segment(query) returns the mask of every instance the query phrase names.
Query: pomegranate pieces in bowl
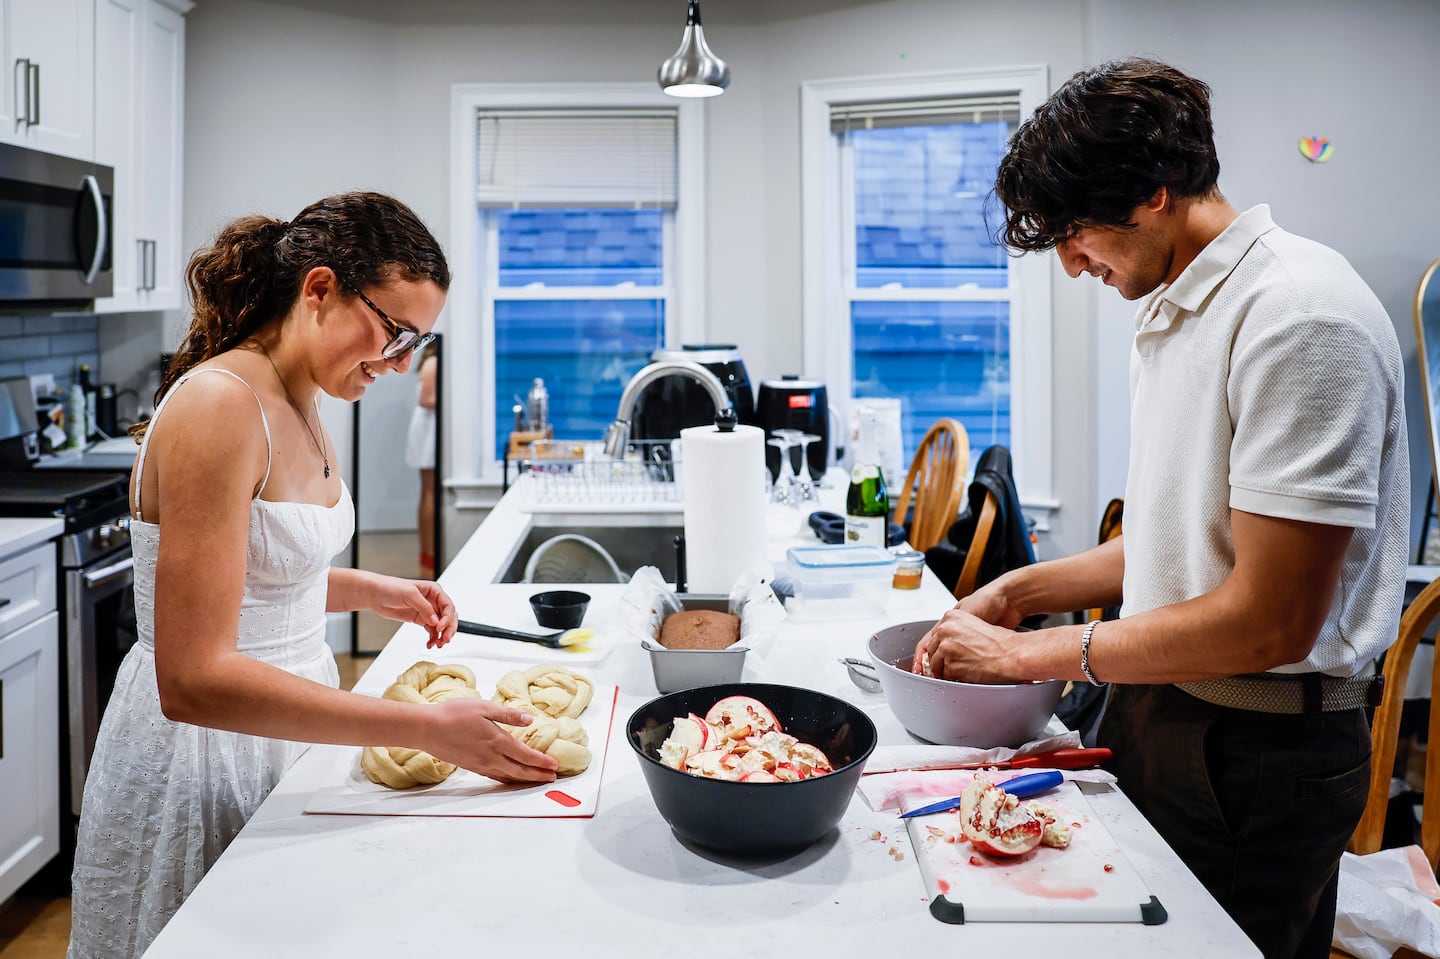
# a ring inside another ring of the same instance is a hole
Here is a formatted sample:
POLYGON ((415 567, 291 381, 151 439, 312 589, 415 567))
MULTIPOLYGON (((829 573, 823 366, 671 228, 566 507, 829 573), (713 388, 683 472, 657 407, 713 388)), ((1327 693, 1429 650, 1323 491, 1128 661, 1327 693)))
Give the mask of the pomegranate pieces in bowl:
POLYGON ((682 840, 700 847, 736 855, 754 856, 802 850, 833 830, 843 816, 878 737, 874 723, 857 706, 821 692, 778 684, 730 683, 683 690, 658 697, 639 707, 628 720, 627 735, 658 811, 682 840))
POLYGON ((675 719, 671 733, 660 746, 660 761, 671 768, 700 776, 744 782, 793 782, 833 772, 830 761, 821 750, 784 732, 773 712, 761 702, 749 696, 730 696, 719 701, 702 717, 692 713, 675 719))

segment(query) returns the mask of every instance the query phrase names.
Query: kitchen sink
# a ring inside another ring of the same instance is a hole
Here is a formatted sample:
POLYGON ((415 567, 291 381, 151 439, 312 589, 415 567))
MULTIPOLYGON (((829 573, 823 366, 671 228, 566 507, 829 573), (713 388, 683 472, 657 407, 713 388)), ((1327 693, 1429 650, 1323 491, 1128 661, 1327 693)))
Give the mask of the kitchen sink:
MULTIPOLYGON (((626 580, 637 568, 648 565, 657 566, 667 581, 674 582, 676 553, 673 538, 682 532, 682 526, 559 526, 534 526, 521 542, 513 558, 497 581, 504 583, 523 582, 526 567, 537 550, 558 536, 578 536, 591 540, 611 556, 626 580)), ((607 582, 612 580, 603 574, 603 564, 593 561, 591 552, 580 545, 567 553, 572 546, 557 544, 550 547, 541 562, 556 568, 569 568, 586 571, 566 582, 607 582)))

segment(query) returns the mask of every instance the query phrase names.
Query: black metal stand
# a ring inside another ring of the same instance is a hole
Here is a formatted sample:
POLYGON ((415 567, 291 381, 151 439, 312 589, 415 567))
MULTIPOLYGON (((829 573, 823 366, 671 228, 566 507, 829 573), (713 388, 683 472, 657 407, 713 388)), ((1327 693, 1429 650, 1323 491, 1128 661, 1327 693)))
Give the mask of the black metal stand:
POLYGON ((434 575, 438 578, 444 567, 445 550, 444 546, 445 508, 443 475, 445 467, 445 375, 444 334, 437 334, 428 348, 433 351, 436 359, 436 405, 434 421, 435 437, 435 455, 432 473, 433 499, 435 506, 433 519, 434 575))
POLYGON ((1436 482, 1432 482, 1429 486, 1424 514, 1415 560, 1417 565, 1424 565, 1429 531, 1432 519, 1437 516, 1436 505, 1436 482))
MULTIPOLYGON (((357 527, 352 537, 350 547, 350 563, 352 568, 359 569, 359 546, 360 534, 358 523, 361 479, 360 471, 361 419, 360 400, 352 403, 352 448, 350 474, 350 483, 352 499, 356 513, 357 527)), ((358 612, 351 611, 350 616, 350 656, 355 657, 373 657, 377 652, 364 652, 359 647, 359 619, 358 612)))

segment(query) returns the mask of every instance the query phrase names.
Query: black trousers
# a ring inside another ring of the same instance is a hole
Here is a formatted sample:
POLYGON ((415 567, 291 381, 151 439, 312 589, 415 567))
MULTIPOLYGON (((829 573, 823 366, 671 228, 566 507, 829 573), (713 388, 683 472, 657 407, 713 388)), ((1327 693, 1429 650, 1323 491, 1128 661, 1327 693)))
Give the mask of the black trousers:
POLYGON ((1370 768, 1371 735, 1363 709, 1302 715, 1275 715, 1214 706, 1167 686, 1116 686, 1098 732, 1097 743, 1115 751, 1110 768, 1122 789, 1208 890, 1269 959, 1328 959, 1335 915, 1340 858, 1365 806, 1370 768))

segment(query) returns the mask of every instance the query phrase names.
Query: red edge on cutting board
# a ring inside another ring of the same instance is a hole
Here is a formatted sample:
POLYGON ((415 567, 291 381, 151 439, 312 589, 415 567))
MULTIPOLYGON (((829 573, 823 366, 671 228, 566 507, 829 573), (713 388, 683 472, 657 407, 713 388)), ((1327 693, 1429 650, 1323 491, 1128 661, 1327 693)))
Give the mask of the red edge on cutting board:
MULTIPOLYGON (((593 808, 589 812, 570 817, 557 817, 560 818, 593 818, 598 811, 600 796, 600 790, 603 783, 603 770, 608 757, 608 750, 610 743, 614 737, 615 710, 618 702, 619 689, 617 684, 614 688, 610 705, 610 717, 604 751, 601 758, 601 782, 597 782, 593 808)), ((558 790, 550 790, 545 795, 549 798, 567 806, 579 805, 579 801, 558 790), (558 796, 563 796, 573 802, 566 802, 558 796)))

